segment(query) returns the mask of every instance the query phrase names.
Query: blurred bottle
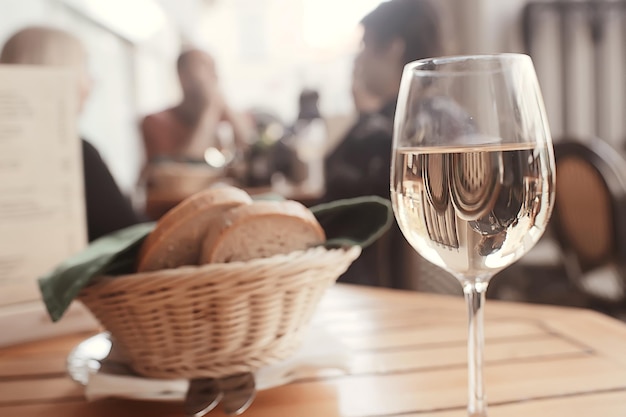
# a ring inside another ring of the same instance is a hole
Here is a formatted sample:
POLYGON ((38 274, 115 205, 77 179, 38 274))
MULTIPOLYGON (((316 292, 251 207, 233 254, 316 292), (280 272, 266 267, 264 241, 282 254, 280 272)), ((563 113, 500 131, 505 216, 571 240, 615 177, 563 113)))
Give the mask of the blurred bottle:
POLYGON ((259 110, 255 110, 253 116, 256 129, 256 140, 248 149, 245 156, 246 168, 247 167, 244 185, 250 187, 266 187, 271 185, 272 181, 272 176, 278 169, 275 156, 277 144, 284 138, 286 129, 278 117, 270 112, 259 110))
POLYGON ((326 123, 320 116, 302 123, 297 123, 295 129, 295 133, 293 145, 299 163, 297 167, 299 171, 296 175, 299 180, 298 186, 304 193, 316 195, 322 195, 325 187, 324 174, 324 158, 327 139, 328 135, 326 123))
POLYGON ((291 129, 290 134, 281 142, 290 151, 283 154, 283 160, 288 155, 289 162, 285 165, 286 169, 276 176, 280 183, 296 190, 298 194, 321 196, 325 190, 324 171, 324 157, 328 134, 326 124, 321 116, 318 105, 319 101, 319 94, 316 90, 304 89, 300 95, 298 117, 291 129))

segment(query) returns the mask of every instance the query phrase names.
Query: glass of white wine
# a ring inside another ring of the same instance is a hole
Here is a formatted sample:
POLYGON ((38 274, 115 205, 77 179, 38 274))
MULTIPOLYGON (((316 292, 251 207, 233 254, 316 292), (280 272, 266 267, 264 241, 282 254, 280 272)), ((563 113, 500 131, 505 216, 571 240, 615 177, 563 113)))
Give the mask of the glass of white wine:
POLYGON ((543 234, 553 208, 555 168, 552 144, 540 90, 530 56, 517 54, 446 57, 422 60, 407 64, 403 73, 395 118, 391 178, 391 193, 395 216, 404 235, 416 251, 428 261, 452 273, 462 284, 469 312, 468 359, 469 398, 468 415, 472 417, 488 416, 482 373, 484 337, 483 330, 483 313, 486 289, 493 275, 513 263, 530 250, 543 234))

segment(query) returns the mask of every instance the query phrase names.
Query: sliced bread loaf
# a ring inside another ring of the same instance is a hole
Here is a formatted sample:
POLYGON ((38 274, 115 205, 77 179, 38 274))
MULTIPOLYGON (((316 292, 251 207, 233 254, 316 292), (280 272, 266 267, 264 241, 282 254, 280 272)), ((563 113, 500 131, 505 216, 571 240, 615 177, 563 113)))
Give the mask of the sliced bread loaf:
POLYGON ((252 201, 249 195, 244 191, 234 187, 226 186, 206 189, 188 198, 167 213, 159 220, 155 229, 145 240, 139 253, 138 272, 142 272, 173 268, 185 265, 198 265, 203 240, 211 223, 217 218, 221 218, 225 212, 235 207, 250 204, 252 201))
POLYGON ((323 230, 312 213, 302 204, 292 201, 259 201, 248 205, 235 208, 227 212, 211 226, 204 241, 200 258, 200 263, 223 263, 269 257, 280 254, 284 254, 318 245, 325 241, 325 235, 323 230))

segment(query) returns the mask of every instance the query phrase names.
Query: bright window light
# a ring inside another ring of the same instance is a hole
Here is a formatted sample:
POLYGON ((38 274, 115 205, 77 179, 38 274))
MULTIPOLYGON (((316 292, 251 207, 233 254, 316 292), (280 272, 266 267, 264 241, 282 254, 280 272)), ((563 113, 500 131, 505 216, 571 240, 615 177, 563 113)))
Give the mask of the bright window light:
POLYGON ((303 21, 303 38, 307 45, 314 48, 326 48, 348 38, 354 33, 354 29, 358 24, 359 20, 383 1, 379 0, 302 0, 304 16, 303 21))
POLYGON ((160 30, 166 22, 166 17, 161 7, 153 0, 63 0, 68 4, 109 28, 115 32, 134 42, 140 42, 148 39, 160 30))

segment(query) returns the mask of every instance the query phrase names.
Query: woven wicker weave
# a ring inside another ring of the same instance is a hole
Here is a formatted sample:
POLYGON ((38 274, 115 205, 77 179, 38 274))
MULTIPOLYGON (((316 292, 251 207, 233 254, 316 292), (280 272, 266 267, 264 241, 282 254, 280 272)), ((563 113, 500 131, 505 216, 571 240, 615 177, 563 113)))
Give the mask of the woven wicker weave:
POLYGON ((135 371, 146 376, 158 378, 180 378, 219 377, 255 370, 286 358, 298 348, 307 325, 322 295, 360 254, 360 247, 347 250, 328 250, 321 248, 242 263, 213 264, 196 267, 189 267, 101 279, 81 292, 80 299, 112 335, 117 346, 127 354, 135 371))

